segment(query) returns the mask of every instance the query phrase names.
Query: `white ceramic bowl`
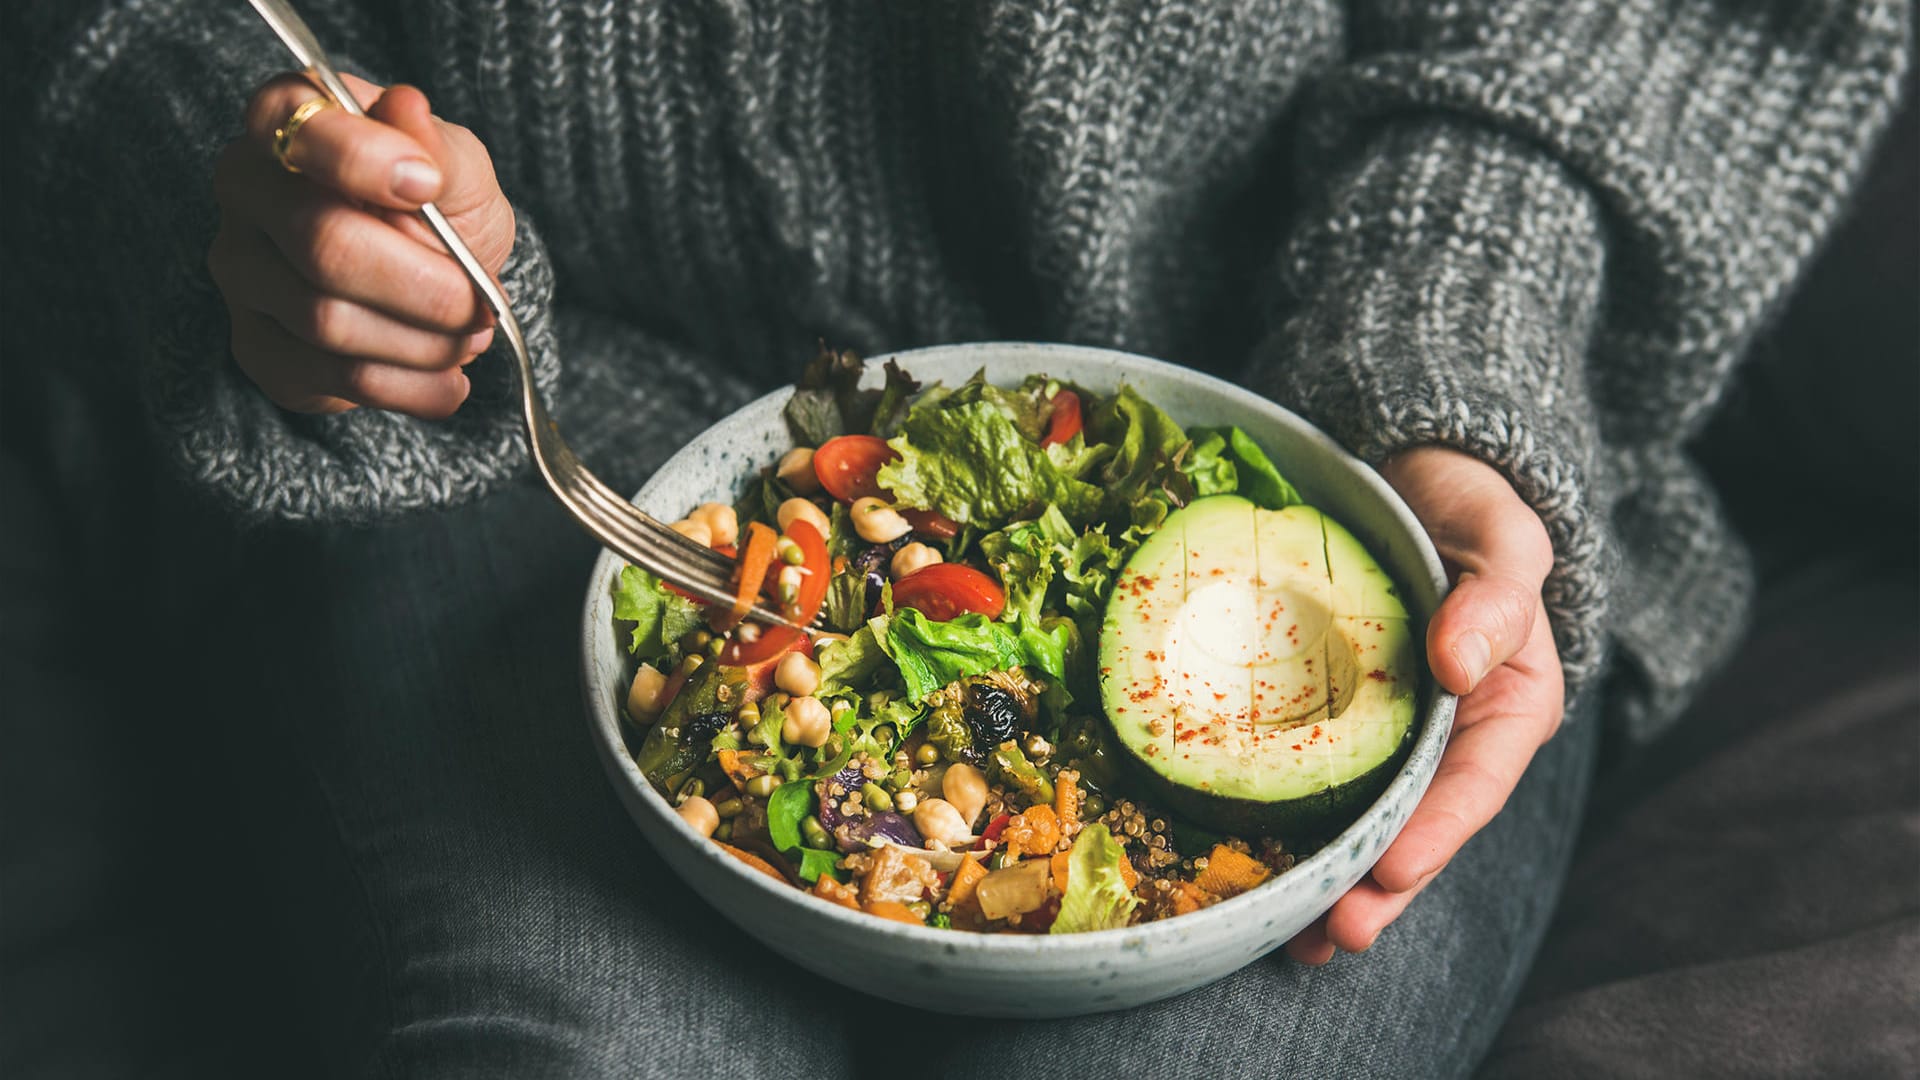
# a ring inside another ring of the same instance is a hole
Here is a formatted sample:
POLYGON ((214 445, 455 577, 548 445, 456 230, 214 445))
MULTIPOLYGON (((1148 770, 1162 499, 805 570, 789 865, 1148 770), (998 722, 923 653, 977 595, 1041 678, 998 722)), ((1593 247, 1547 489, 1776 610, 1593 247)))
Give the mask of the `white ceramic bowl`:
MULTIPOLYGON (((1259 888, 1198 912, 1120 930, 1055 936, 974 934, 903 925, 830 905, 749 869, 685 825, 635 768, 623 733, 622 710, 631 663, 616 638, 610 591, 622 560, 603 552, 588 583, 582 630, 584 688, 594 742, 621 799, 647 838, 694 890, 737 925, 801 966, 844 984, 945 1013, 1045 1017, 1108 1011, 1166 998, 1226 976, 1280 945, 1315 919, 1368 871, 1406 821, 1433 775, 1451 726, 1455 700, 1429 682, 1423 687, 1416 743, 1400 772, 1376 803, 1328 846, 1259 888)), ((1127 381, 1185 425, 1238 425, 1258 441, 1305 498, 1353 530, 1400 585, 1413 615, 1429 618, 1447 587, 1442 567, 1423 529, 1380 476, 1297 416, 1239 386, 1162 362, 1108 350, 1043 344, 987 343, 926 348, 893 356, 922 382, 959 383, 981 368, 995 384, 1010 385, 1033 373, 1045 373, 1106 393, 1127 381)), ((665 521, 704 501, 732 502, 744 481, 792 445, 780 413, 790 391, 781 390, 753 402, 709 429, 663 465, 635 501, 665 521)), ((877 386, 880 357, 869 368, 877 386)))

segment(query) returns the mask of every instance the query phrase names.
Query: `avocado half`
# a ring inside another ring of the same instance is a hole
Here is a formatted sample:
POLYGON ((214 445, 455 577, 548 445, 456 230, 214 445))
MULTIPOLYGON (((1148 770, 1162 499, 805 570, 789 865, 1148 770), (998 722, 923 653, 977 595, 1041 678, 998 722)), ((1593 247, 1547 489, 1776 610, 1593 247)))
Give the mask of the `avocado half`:
POLYGON ((1242 835, 1320 838, 1343 827, 1383 791, 1411 746, 1420 670, 1407 612, 1387 574, 1347 530, 1311 506, 1266 511, 1237 496, 1212 496, 1177 511, 1136 550, 1118 578, 1103 623, 1099 649, 1100 695, 1117 740, 1167 807, 1203 826, 1242 835))

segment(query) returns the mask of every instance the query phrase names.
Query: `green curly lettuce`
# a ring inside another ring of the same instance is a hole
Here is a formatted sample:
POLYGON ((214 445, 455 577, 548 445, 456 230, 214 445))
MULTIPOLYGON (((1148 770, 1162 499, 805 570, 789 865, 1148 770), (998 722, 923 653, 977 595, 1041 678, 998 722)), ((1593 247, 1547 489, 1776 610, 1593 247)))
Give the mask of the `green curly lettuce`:
POLYGON ((625 566, 619 575, 613 593, 615 619, 634 622, 628 646, 628 652, 651 658, 665 655, 669 646, 702 625, 700 608, 695 602, 672 592, 655 576, 637 567, 625 566))
POLYGON ((934 510, 959 523, 993 527, 1052 504, 1071 522, 1085 524, 1098 516, 1104 496, 1100 487, 1066 474, 1038 444, 1025 436, 995 403, 981 400, 961 404, 917 405, 909 414, 899 435, 888 443, 900 456, 882 467, 876 480, 901 506, 934 510))

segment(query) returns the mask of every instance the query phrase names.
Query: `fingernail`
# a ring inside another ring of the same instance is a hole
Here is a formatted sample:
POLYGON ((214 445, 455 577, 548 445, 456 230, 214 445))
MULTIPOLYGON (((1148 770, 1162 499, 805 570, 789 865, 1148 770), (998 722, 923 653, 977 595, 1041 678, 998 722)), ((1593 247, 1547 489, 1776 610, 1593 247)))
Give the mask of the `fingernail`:
POLYGON ((1454 652, 1456 658, 1466 670, 1473 682, 1477 683, 1486 673, 1491 661, 1491 646, 1486 636, 1477 630, 1470 630, 1460 635, 1456 640, 1454 652))
POLYGON ((407 201, 423 203, 432 199, 439 189, 441 182, 441 172, 428 160, 410 157, 399 162, 394 166, 391 182, 391 188, 396 197, 407 201))
POLYGON ((476 353, 484 352, 490 345, 494 336, 494 330, 490 327, 474 333, 468 337, 466 345, 468 353, 476 353))

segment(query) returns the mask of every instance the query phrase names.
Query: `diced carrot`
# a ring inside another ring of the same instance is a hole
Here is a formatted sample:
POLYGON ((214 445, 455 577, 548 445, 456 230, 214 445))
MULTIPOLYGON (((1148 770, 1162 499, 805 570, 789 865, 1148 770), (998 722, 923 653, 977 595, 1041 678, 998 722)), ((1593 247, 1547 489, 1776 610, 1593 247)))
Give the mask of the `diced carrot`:
POLYGON ((1058 820, 1059 833, 1063 836, 1072 836, 1079 826, 1080 797, 1077 784, 1078 772, 1063 768, 1055 779, 1055 795, 1054 812, 1058 820))
POLYGON ((1050 855, 1060 839, 1059 819, 1050 805, 1038 804, 1013 817, 1002 834, 1010 859, 1024 854, 1050 855))
POLYGON ((975 855, 967 854, 954 872, 947 894, 947 900, 956 908, 972 900, 979 881, 987 875, 986 869, 975 855))
POLYGON ((1217 899, 1191 882, 1177 880, 1174 884, 1174 894, 1171 899, 1171 912, 1175 915, 1188 914, 1198 910, 1217 899))
POLYGON ((827 874, 821 874, 811 891, 813 895, 829 902, 856 911, 860 910, 856 890, 852 885, 841 882, 827 874))
POLYGON ((760 756, 756 753, 722 749, 716 753, 721 768, 738 789, 744 792, 747 782, 760 774, 760 770, 753 766, 760 756))
POLYGON ((716 839, 715 843, 750 867, 763 873, 784 884, 788 883, 787 877, 769 862, 760 856, 716 839))
POLYGON ((878 900, 866 904, 860 909, 871 915, 895 921, 924 926, 923 920, 901 903, 896 901, 878 900))
POLYGON ((1270 872, 1264 864, 1223 844, 1216 844, 1207 857, 1208 866, 1194 877, 1194 883, 1200 888, 1223 897, 1235 896, 1260 884, 1270 876, 1270 872))

